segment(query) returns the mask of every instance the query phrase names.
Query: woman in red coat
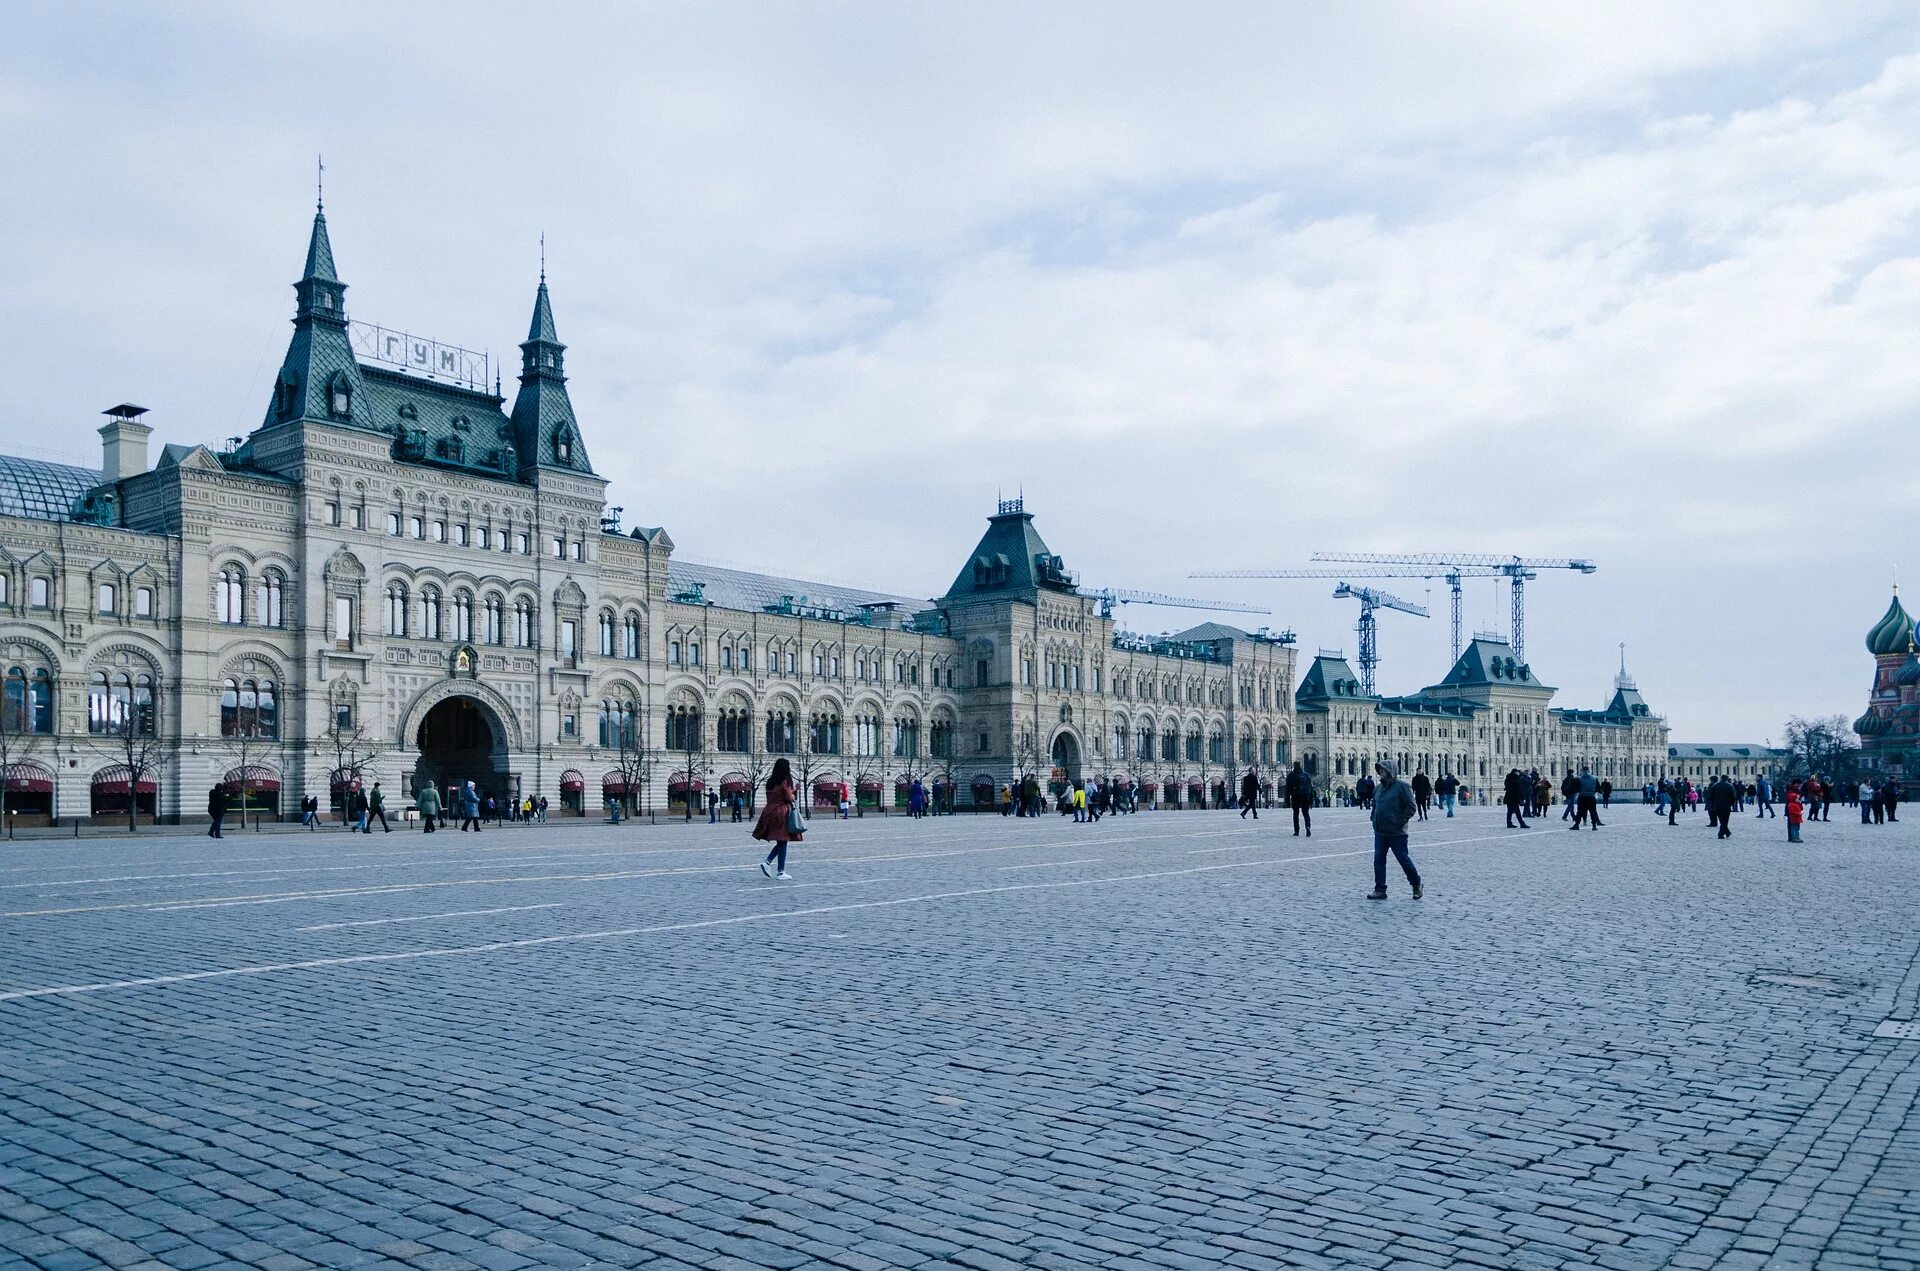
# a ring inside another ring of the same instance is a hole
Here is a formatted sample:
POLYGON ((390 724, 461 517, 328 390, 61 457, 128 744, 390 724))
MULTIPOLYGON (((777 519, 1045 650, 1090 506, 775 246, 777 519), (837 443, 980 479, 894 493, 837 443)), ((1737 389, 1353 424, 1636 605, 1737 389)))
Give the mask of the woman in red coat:
POLYGON ((796 804, 797 791, 788 760, 783 757, 777 760, 765 787, 765 805, 751 834, 756 840, 772 842, 773 846, 760 865, 761 873, 787 881, 791 877, 786 871, 787 844, 803 840, 804 830, 796 804))

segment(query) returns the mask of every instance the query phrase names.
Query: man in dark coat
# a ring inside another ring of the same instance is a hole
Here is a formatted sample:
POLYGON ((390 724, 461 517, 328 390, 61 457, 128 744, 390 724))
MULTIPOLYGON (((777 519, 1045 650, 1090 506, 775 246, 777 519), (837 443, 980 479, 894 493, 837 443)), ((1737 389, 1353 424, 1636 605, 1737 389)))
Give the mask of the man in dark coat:
POLYGON ((1879 789, 1879 797, 1885 812, 1886 822, 1897 822, 1897 808, 1903 793, 1901 785, 1897 780, 1888 779, 1881 782, 1879 789))
POLYGON ((1410 885, 1415 900, 1423 896, 1422 880, 1409 855, 1407 825, 1416 812, 1415 801, 1407 783, 1399 780, 1392 764, 1383 760, 1375 765, 1381 777, 1374 793, 1370 817, 1374 833, 1374 886, 1367 898, 1371 900, 1387 899, 1385 863, 1389 851, 1397 859, 1410 885))
POLYGON ((1303 818, 1305 823, 1306 835, 1311 837, 1311 809, 1313 801, 1313 790, 1312 781, 1300 762, 1296 761, 1285 779, 1284 790, 1288 806, 1292 812, 1295 837, 1300 835, 1303 818))
POLYGON ((1362 807, 1370 809, 1375 792, 1375 784, 1372 778, 1363 773, 1355 783, 1354 792, 1354 799, 1356 804, 1362 807))
POLYGON ((1717 839, 1731 838, 1730 818, 1738 799, 1733 785, 1724 774, 1718 774, 1705 791, 1705 799, 1711 824, 1717 827, 1717 839))
POLYGON ((1409 783, 1415 802, 1417 819, 1424 821, 1428 818, 1433 791, 1433 784, 1421 768, 1414 774, 1409 783))
POLYGON ((223 838, 222 825, 228 804, 224 786, 215 785, 210 788, 208 799, 208 812, 210 819, 209 837, 223 838))
POLYGON ((1250 768, 1242 779, 1240 790, 1240 812, 1243 820, 1250 811, 1255 819, 1258 819, 1258 810, 1259 788, 1258 778, 1254 770, 1250 768))
POLYGON ((1515 819, 1519 820, 1519 828, 1528 828, 1523 801, 1526 797, 1527 778, 1516 769, 1511 769, 1505 778, 1503 798, 1506 811, 1506 828, 1514 828, 1515 819))

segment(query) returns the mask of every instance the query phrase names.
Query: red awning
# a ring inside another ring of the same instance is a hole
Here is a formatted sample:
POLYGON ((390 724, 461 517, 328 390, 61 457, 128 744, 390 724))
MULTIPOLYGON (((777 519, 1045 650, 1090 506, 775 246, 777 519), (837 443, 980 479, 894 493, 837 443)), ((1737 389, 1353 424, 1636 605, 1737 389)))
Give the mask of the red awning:
MULTIPOLYGON (((675 780, 669 783, 669 793, 685 793, 688 789, 688 783, 684 780, 675 780)), ((691 784, 692 790, 703 792, 705 788, 704 781, 696 779, 691 784)))
POLYGON ((576 770, 566 770, 561 774, 560 781, 562 792, 579 792, 585 789, 585 780, 582 774, 576 770))
POLYGON ((630 792, 630 787, 625 781, 617 777, 603 778, 603 793, 613 795, 623 795, 630 792))
POLYGON ((1152 781, 1146 781, 1141 783, 1140 787, 1143 792, 1151 795, 1157 792, 1159 788, 1157 783, 1152 781))
MULTIPOLYGON (((256 776, 246 781, 245 787, 248 792, 269 793, 277 793, 282 785, 277 778, 269 776, 256 776)), ((222 783, 233 792, 240 792, 242 785, 241 779, 235 778, 222 783)))
POLYGON ((1190 779, 1188 783, 1188 790, 1200 791, 1205 789, 1204 783, 1200 780, 1196 779, 1190 779))
MULTIPOLYGON (((92 784, 92 791, 100 794, 123 795, 128 794, 129 782, 122 778, 118 779, 95 780, 92 784)), ((149 780, 143 780, 137 783, 137 794, 153 794, 157 792, 157 784, 149 780)))
POLYGON ((53 789, 52 774, 46 770, 36 766, 14 765, 7 770, 5 781, 6 789, 11 792, 32 793, 51 793, 53 789))
POLYGON ((869 779, 862 779, 859 783, 859 789, 864 792, 869 791, 878 791, 882 788, 881 783, 878 779, 867 778, 869 779))
POLYGON ((720 789, 723 794, 745 793, 749 788, 749 784, 745 779, 737 778, 730 778, 722 781, 720 789))

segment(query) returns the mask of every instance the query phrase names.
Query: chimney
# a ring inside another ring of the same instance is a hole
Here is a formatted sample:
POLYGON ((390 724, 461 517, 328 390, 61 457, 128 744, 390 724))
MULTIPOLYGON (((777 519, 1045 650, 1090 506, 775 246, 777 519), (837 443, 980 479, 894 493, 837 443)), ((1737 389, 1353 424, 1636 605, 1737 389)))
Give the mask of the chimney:
POLYGON ((125 402, 102 413, 110 417, 112 421, 98 430, 103 442, 103 482, 110 483, 145 473, 148 469, 148 441, 153 428, 137 421, 139 417, 147 412, 145 408, 125 402))

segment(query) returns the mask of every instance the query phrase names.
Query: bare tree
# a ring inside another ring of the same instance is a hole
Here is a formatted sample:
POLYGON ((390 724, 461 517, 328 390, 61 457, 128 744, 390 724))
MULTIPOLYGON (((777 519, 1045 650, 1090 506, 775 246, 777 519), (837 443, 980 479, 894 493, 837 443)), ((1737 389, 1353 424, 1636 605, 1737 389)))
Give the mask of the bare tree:
MULTIPOLYGON (((240 810, 243 828, 247 811, 252 802, 252 795, 258 788, 257 781, 264 768, 261 761, 280 746, 278 740, 251 733, 242 733, 221 738, 221 746, 234 760, 234 769, 239 775, 240 810)), ((255 806, 254 830, 259 831, 262 823, 255 806)))
MULTIPOLYGON (((335 777, 343 777, 347 789, 361 782, 364 772, 384 748, 377 737, 357 723, 345 724, 337 714, 332 724, 322 735, 321 744, 333 752, 336 763, 329 777, 330 796, 335 777)), ((340 813, 343 822, 349 817, 344 801, 340 813)))
POLYGON ((116 702, 114 710, 107 721, 107 731, 97 734, 97 745, 108 754, 123 768, 127 784, 127 828, 130 833, 137 831, 138 798, 141 784, 151 777, 155 786, 154 821, 158 820, 158 776, 166 752, 158 727, 159 714, 154 703, 116 702))
POLYGON ((48 740, 46 735, 35 733, 28 728, 28 709, 25 703, 6 702, 0 705, 0 823, 4 823, 10 837, 12 833, 12 818, 8 813, 7 805, 8 783, 14 765, 23 763, 33 755, 43 740, 48 740))
POLYGON ((609 724, 610 735, 605 738, 614 767, 624 787, 623 804, 630 813, 642 811, 654 766, 654 754, 648 742, 647 721, 644 713, 634 703, 626 703, 627 713, 609 724))
POLYGON ((1849 722, 1842 714, 1809 718, 1794 716, 1788 720, 1785 728, 1787 776, 1798 776, 1817 773, 1830 780, 1837 778, 1850 779, 1856 774, 1859 757, 1849 722))

